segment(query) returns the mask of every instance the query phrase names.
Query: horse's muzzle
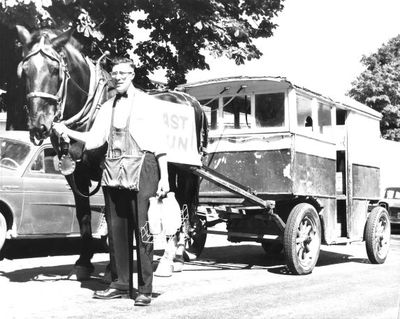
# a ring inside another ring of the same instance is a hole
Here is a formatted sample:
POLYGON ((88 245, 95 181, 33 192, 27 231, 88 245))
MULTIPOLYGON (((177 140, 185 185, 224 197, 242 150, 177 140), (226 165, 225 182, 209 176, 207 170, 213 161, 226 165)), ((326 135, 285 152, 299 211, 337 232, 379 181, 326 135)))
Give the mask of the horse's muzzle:
POLYGON ((49 131, 46 127, 46 126, 42 124, 39 128, 34 128, 30 129, 30 138, 31 142, 35 145, 41 145, 44 139, 49 135, 49 131))

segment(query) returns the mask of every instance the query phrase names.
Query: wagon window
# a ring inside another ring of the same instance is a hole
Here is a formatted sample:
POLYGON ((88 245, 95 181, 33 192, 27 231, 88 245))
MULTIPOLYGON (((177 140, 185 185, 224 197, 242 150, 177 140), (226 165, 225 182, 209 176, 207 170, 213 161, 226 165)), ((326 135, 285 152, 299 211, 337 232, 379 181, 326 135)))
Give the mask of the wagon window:
POLYGON ((274 93, 272 94, 257 94, 255 97, 255 111, 256 125, 259 127, 280 127, 284 125, 284 93, 274 93))
POLYGON ((320 133, 326 133, 332 126, 331 111, 331 107, 328 105, 323 103, 319 103, 318 106, 318 128, 320 133))
POLYGON ((297 121, 298 127, 305 127, 313 129, 312 128, 312 121, 313 123, 312 116, 312 106, 311 99, 301 96, 297 96, 297 102, 296 100, 297 108, 297 121))
POLYGON ((223 121, 225 128, 233 128, 238 129, 250 126, 249 123, 248 115, 250 115, 251 107, 250 98, 246 96, 238 96, 233 98, 231 97, 223 97, 223 104, 224 105, 223 112, 223 121))
POLYGON ((199 101, 202 105, 207 117, 210 130, 211 129, 217 129, 217 125, 218 105, 218 99, 214 99, 216 100, 201 100, 199 101))

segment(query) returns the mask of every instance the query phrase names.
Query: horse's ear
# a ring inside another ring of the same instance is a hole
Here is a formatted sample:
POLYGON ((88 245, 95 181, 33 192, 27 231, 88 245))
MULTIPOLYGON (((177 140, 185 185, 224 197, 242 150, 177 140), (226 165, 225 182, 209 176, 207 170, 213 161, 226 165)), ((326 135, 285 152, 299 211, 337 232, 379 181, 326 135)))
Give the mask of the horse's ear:
POLYGON ((32 38, 30 33, 25 27, 20 25, 16 25, 16 27, 18 34, 19 39, 21 43, 25 46, 31 42, 31 38, 32 38))
POLYGON ((65 46, 66 42, 67 44, 71 38, 73 34, 74 30, 73 28, 70 29, 64 32, 55 38, 54 37, 51 41, 51 43, 54 49, 59 49, 64 46, 65 46))

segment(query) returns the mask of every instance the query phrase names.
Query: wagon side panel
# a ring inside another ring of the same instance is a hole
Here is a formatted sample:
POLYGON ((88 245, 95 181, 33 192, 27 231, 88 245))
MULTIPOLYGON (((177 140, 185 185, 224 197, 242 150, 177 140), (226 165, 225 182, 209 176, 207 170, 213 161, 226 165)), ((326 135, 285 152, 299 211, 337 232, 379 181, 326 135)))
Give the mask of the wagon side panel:
MULTIPOLYGON (((242 151, 240 152, 229 151, 225 152, 218 152, 210 154, 206 157, 207 164, 210 168, 214 169, 219 173, 237 182, 250 188, 260 194, 291 194, 293 191, 293 185, 291 177, 291 149, 276 149, 274 150, 242 151)), ((221 196, 226 195, 226 191, 223 190, 218 186, 210 182, 203 180, 200 185, 200 196, 221 196)))

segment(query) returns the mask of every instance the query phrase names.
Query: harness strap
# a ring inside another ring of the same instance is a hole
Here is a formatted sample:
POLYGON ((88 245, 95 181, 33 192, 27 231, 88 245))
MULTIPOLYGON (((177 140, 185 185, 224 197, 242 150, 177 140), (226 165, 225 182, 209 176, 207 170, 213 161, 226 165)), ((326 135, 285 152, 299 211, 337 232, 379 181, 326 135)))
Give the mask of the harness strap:
POLYGON ((45 92, 35 91, 36 92, 32 92, 28 94, 27 95, 27 99, 40 97, 41 98, 45 98, 55 100, 57 102, 59 102, 59 97, 56 95, 50 94, 45 92))
POLYGON ((74 125, 74 123, 76 127, 83 123, 82 122, 82 118, 84 118, 89 112, 90 111, 93 104, 93 101, 97 88, 95 84, 98 80, 98 76, 95 71, 93 64, 88 58, 85 59, 89 67, 90 73, 90 80, 89 91, 90 92, 86 93, 88 97, 87 98, 85 104, 79 112, 70 118, 66 120, 65 120, 64 124, 69 127, 74 125))

